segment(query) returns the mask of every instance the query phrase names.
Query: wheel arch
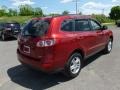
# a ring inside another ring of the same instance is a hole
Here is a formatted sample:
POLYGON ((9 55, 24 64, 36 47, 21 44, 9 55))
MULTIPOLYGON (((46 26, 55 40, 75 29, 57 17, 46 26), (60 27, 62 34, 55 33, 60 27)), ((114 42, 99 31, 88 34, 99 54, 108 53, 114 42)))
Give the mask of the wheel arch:
POLYGON ((81 49, 75 49, 70 55, 70 56, 75 53, 80 53, 83 59, 85 58, 85 52, 81 49))
POLYGON ((113 36, 111 34, 109 38, 112 40, 113 43, 113 36))

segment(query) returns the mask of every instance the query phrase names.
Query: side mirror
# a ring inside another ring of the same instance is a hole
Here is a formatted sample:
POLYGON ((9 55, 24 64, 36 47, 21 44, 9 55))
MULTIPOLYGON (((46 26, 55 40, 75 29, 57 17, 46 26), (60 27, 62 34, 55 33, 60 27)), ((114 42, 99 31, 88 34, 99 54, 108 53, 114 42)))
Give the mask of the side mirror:
POLYGON ((109 28, 105 25, 103 25, 102 28, 102 30, 107 30, 109 28))

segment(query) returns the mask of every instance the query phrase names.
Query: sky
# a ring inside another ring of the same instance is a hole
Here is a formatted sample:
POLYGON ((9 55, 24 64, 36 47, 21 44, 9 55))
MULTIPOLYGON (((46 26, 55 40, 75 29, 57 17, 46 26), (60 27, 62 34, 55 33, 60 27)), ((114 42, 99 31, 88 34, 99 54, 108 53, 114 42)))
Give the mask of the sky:
MULTIPOLYGON (((75 14, 75 0, 0 0, 0 7, 3 6, 3 5, 8 7, 9 8, 13 8, 17 9, 19 5, 29 4, 30 5, 33 7, 40 7, 42 8, 44 13, 46 14, 53 13, 61 13, 65 10, 69 11, 71 14, 75 14)), ((78 12, 82 12, 82 14, 89 15, 94 13, 95 14, 101 14, 103 13, 108 16, 110 12, 110 10, 113 6, 120 5, 120 0, 78 0, 78 12)))

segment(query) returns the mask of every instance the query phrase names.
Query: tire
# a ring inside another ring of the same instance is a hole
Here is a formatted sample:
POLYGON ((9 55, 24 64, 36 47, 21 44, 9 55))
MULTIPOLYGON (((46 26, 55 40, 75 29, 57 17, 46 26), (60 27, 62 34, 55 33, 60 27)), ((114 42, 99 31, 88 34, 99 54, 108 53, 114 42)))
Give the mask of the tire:
POLYGON ((106 46, 104 50, 105 55, 106 54, 109 54, 110 53, 112 49, 113 43, 112 39, 109 39, 109 41, 106 46))
POLYGON ((71 55, 66 65, 65 64, 64 73, 65 75, 70 78, 74 78, 78 76, 81 70, 82 66, 82 57, 80 53, 75 53, 71 55))
POLYGON ((120 27, 120 23, 119 24, 118 22, 117 27, 120 27))
POLYGON ((5 35, 2 33, 1 35, 2 41, 5 41, 6 39, 5 35))

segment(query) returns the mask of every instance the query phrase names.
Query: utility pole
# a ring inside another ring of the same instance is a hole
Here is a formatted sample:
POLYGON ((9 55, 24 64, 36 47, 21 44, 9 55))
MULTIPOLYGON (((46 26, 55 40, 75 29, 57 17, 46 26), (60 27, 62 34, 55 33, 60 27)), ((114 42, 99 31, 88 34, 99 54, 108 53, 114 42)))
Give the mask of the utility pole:
POLYGON ((75 2, 76 14, 78 14, 78 0, 74 0, 71 2, 75 2))
POLYGON ((75 0, 76 4, 76 14, 78 14, 78 0, 75 0))
POLYGON ((104 13, 105 9, 103 7, 102 11, 102 15, 104 15, 104 13))

